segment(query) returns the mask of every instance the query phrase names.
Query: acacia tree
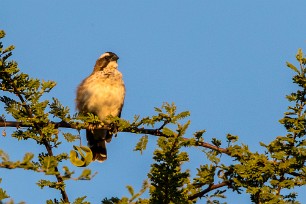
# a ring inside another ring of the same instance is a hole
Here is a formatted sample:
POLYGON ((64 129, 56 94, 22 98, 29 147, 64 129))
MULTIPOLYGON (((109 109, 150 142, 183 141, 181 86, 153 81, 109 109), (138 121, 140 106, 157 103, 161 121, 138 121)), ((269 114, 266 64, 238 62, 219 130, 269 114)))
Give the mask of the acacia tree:
MULTIPOLYGON (((101 202, 105 204, 118 203, 124 204, 131 203, 167 203, 196 203, 198 199, 206 198, 208 203, 220 203, 225 196, 225 191, 230 190, 236 193, 244 192, 250 195, 250 200, 254 203, 298 203, 297 194, 293 192, 294 187, 305 185, 305 169, 306 149, 305 133, 306 115, 305 111, 306 79, 306 61, 300 49, 296 56, 299 66, 287 63, 288 67, 294 71, 293 82, 298 85, 298 90, 286 96, 291 104, 280 121, 288 131, 286 135, 277 137, 268 144, 260 143, 265 149, 264 153, 251 152, 246 144, 237 145, 238 136, 229 134, 222 140, 214 138, 209 142, 204 141, 205 130, 200 130, 187 137, 185 133, 191 121, 185 119, 190 115, 188 111, 177 113, 175 104, 164 103, 161 108, 155 108, 156 114, 152 116, 143 118, 135 116, 133 121, 129 121, 115 117, 110 117, 111 125, 107 126, 103 125, 95 115, 90 114, 86 115, 70 114, 69 108, 62 105, 58 99, 43 100, 42 96, 52 90, 57 83, 35 79, 26 74, 21 72, 16 62, 8 59, 12 56, 13 45, 6 48, 0 42, 0 86, 2 93, 0 100, 5 106, 0 122, 4 136, 6 128, 14 128, 11 137, 21 140, 34 140, 37 144, 44 147, 45 151, 37 155, 30 153, 25 153, 24 158, 17 161, 11 161, 8 154, 3 151, 0 144, 0 168, 11 170, 19 168, 45 174, 45 178, 37 182, 38 187, 58 189, 61 196, 57 198, 51 198, 45 203, 71 203, 64 184, 68 180, 90 180, 95 175, 86 167, 79 176, 74 176, 73 171, 68 167, 68 163, 72 163, 76 168, 90 165, 92 158, 92 153, 88 147, 77 144, 80 137, 76 134, 58 132, 60 128, 70 128, 78 130, 88 128, 89 124, 94 124, 96 128, 107 129, 116 132, 126 132, 143 135, 136 145, 135 150, 144 152, 149 136, 158 136, 157 146, 153 154, 154 162, 141 190, 136 193, 131 185, 127 187, 131 197, 119 197, 105 198, 101 202), (182 165, 189 161, 188 149, 197 147, 206 154, 209 162, 201 164, 197 169, 197 175, 192 177, 188 170, 183 170, 182 165), (65 142, 74 142, 74 149, 69 152, 57 154, 53 151, 65 142), (148 190, 150 198, 142 198, 142 194, 148 190), (7 116, 14 118, 14 122, 6 120, 7 116), (56 118, 61 122, 55 122, 50 119, 56 118), (225 161, 232 161, 230 165, 226 165, 225 161), (49 180, 50 177, 54 177, 56 181, 49 180)), ((0 202, 11 202, 8 193, 0 187, 0 202)), ((85 195, 81 195, 72 203, 87 203, 85 195)), ((6 35, 2 30, 0 34, 1 39, 6 35)), ((5 139, 7 137, 1 137, 0 141, 5 139)))

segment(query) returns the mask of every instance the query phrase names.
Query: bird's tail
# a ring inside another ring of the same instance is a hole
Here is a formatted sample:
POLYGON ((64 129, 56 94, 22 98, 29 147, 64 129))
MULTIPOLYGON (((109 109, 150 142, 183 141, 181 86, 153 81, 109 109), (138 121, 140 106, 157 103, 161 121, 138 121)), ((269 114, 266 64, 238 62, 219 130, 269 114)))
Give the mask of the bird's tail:
POLYGON ((97 129, 99 130, 86 130, 86 135, 88 143, 88 145, 90 148, 93 154, 93 161, 97 160, 98 162, 102 162, 106 160, 107 159, 107 155, 106 142, 108 142, 111 140, 111 136, 109 135, 109 131, 105 130, 101 130, 97 129))

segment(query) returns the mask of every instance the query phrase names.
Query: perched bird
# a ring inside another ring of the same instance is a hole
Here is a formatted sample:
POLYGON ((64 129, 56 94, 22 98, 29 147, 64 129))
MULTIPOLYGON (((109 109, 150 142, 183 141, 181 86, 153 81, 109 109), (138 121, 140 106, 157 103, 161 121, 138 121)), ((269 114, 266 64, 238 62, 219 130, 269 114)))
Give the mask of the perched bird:
MULTIPOLYGON (((118 66, 117 62, 119 58, 115 53, 110 52, 106 52, 98 58, 91 74, 81 82, 77 89, 76 102, 76 107, 82 114, 91 113, 97 115, 100 120, 105 124, 109 123, 106 118, 110 115, 116 117, 116 116, 120 117, 125 97, 125 87, 122 75, 118 70, 118 66)), ((86 137, 90 148, 93 154, 93 159, 102 162, 107 159, 106 142, 110 142, 112 138, 112 134, 110 134, 108 130, 96 129, 91 130, 86 130, 86 137)))

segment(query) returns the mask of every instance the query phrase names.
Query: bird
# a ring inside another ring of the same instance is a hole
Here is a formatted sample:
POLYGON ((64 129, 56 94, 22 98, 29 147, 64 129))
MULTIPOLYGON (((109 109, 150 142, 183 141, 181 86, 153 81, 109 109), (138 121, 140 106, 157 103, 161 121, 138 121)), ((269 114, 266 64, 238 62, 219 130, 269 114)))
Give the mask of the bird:
MULTIPOLYGON (((91 74, 81 82, 77 89, 75 103, 76 101, 76 109, 83 114, 91 113, 95 115, 105 124, 109 125, 108 116, 119 117, 121 116, 121 112, 124 104, 125 94, 125 86, 122 74, 118 69, 118 64, 117 62, 119 58, 114 52, 106 52, 98 58, 91 74)), ((113 135, 109 130, 90 128, 86 130, 86 138, 93 155, 93 161, 104 162, 107 158, 106 143, 110 142, 113 135)))

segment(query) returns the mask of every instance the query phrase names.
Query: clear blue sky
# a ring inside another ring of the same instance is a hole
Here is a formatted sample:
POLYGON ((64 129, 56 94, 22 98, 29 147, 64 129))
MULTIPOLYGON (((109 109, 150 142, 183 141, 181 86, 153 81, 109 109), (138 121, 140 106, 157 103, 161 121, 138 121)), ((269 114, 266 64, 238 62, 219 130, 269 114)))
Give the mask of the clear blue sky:
MULTIPOLYGON (((56 81, 58 85, 46 98, 56 97, 74 113, 75 90, 80 81, 91 73, 95 61, 105 50, 117 53, 119 57, 119 70, 123 73, 127 91, 122 117, 131 120, 136 113, 142 116, 152 115, 155 107, 159 107, 164 102, 175 102, 180 110, 190 110, 192 123, 188 135, 199 129, 207 129, 207 140, 213 136, 223 140, 228 132, 240 136, 240 143, 248 144, 252 151, 262 151, 258 141, 268 142, 278 135, 285 135, 284 129, 278 122, 288 105, 285 96, 296 87, 291 83, 292 72, 284 66, 287 60, 295 63, 294 58, 298 48, 305 48, 306 37, 305 16, 306 1, 265 0, 247 1, 243 0, 225 1, 110 1, 92 0, 87 2, 78 0, 71 1, 29 1, 5 0, 1 2, 0 27, 6 31, 5 45, 14 44, 16 48, 12 59, 17 60, 22 71, 40 79, 56 81)), ((87 201, 98 204, 104 197, 129 195, 125 185, 133 185, 138 191, 149 170, 153 151, 155 144, 155 138, 151 137, 148 145, 148 149, 142 156, 137 152, 132 151, 140 135, 121 133, 108 146, 109 159, 103 163, 92 163, 89 168, 100 173, 91 181, 68 182, 67 190, 71 200, 79 196, 88 195, 87 201)), ((29 171, 0 169, 0 175, 3 179, 2 185, 16 202, 42 203, 47 199, 60 196, 57 191, 46 189, 41 191, 35 183, 45 175, 37 176, 29 171)), ((0 139, 0 148, 8 152, 12 159, 19 159, 27 151, 39 152, 44 150, 29 141, 17 142, 8 136, 0 139)), ((206 159, 199 148, 192 150, 190 163, 185 166, 194 172, 199 161, 206 163, 206 159)), ((250 203, 249 196, 229 193, 226 200, 229 204, 240 203, 250 203)), ((68 144, 59 152, 71 150, 72 144, 68 144)), ((300 201, 306 200, 306 195, 300 194, 300 201)))

